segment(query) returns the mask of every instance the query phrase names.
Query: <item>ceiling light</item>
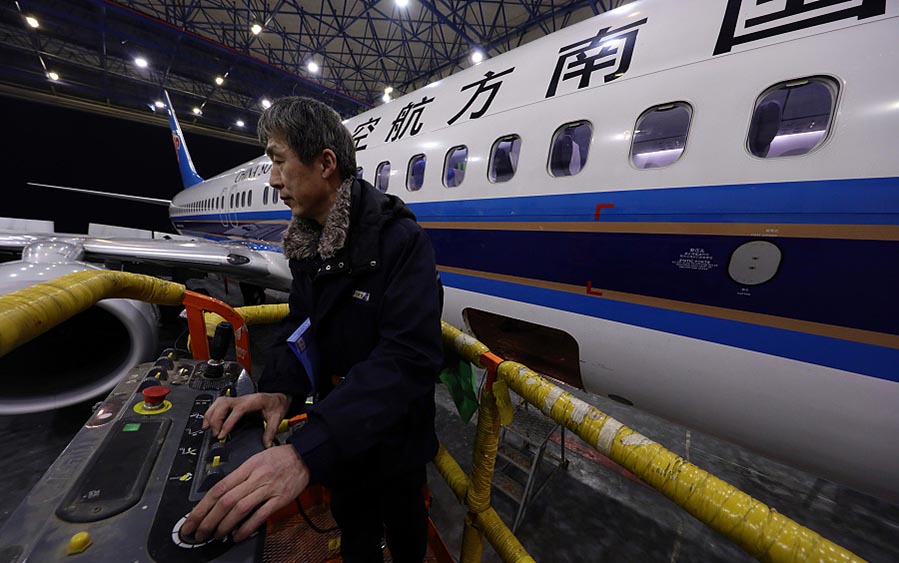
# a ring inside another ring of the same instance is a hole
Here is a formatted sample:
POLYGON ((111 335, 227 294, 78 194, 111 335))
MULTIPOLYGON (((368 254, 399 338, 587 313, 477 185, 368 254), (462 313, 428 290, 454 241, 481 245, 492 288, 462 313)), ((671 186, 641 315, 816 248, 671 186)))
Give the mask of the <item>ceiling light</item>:
POLYGON ((484 60, 484 55, 480 50, 476 50, 472 53, 471 57, 471 61, 475 64, 478 64, 484 60))
POLYGON ((395 0, 396 5, 401 8, 404 8, 408 6, 409 1, 407 0, 395 0))
POLYGON ((258 24, 254 24, 251 26, 251 30, 254 35, 256 35, 260 34, 263 29, 262 26, 257 23, 258 24))
POLYGON ((59 80, 59 76, 56 72, 50 71, 47 75, 51 80, 55 81, 59 80))
POLYGON ((244 127, 245 125, 244 121, 242 120, 237 120, 236 122, 236 126, 239 127, 244 127))
POLYGON ((198 107, 194 107, 192 110, 195 115, 202 115, 202 111, 201 108, 198 107))
POLYGON ((165 107, 164 101, 158 100, 154 102, 155 107, 160 109, 165 107))
POLYGON ((393 88, 389 86, 385 88, 385 94, 389 95, 390 94, 393 92, 393 88))
POLYGON ((220 86, 224 83, 224 78, 220 76, 217 76, 215 79, 215 83, 220 86))
POLYGON ((141 57, 136 57, 134 60, 135 65, 139 67, 140 68, 146 68, 148 65, 148 61, 145 59, 141 57))
POLYGON ((34 28, 38 28, 39 27, 39 23, 37 19, 31 16, 26 16, 26 21, 30 27, 34 28))
POLYGON ((313 73, 317 73, 318 72, 320 68, 318 64, 314 61, 310 60, 307 65, 307 69, 311 72, 313 73))
POLYGON ((272 104, 272 102, 266 98, 264 98, 260 101, 261 105, 264 109, 268 109, 272 104))
POLYGON ((385 103, 389 103, 391 100, 389 93, 385 93, 382 98, 382 99, 384 102, 385 103))

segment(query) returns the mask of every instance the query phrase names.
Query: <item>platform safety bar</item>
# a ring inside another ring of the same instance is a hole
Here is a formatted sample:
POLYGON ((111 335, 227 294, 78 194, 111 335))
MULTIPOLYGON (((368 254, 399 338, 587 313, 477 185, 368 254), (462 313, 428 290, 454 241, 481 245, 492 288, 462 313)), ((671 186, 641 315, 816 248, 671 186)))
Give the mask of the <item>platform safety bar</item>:
MULTIPOLYGON (((481 400, 471 484, 467 496, 471 501, 476 470, 492 473, 496 445, 493 434, 499 429, 485 427, 482 431, 480 418, 485 417, 488 426, 498 426, 494 420, 496 412, 512 408, 505 384, 545 414, 575 433, 600 453, 627 469, 711 528, 728 538, 758 560, 775 563, 836 562, 864 562, 860 557, 779 513, 765 504, 696 466, 595 408, 547 381, 543 376, 518 363, 499 359, 482 343, 444 321, 443 326, 444 345, 453 348, 465 359, 488 370, 488 380, 481 400), (497 374, 491 387, 490 372, 497 374)), ((469 504, 470 510, 483 510, 485 491, 489 502, 489 481, 485 487, 481 484, 476 494, 477 506, 469 504)), ((453 471, 452 487, 461 487, 459 476, 453 471)), ((510 411, 499 416, 511 416, 510 411)))
POLYGON ((246 325, 241 316, 225 303, 219 300, 187 290, 183 285, 145 275, 105 270, 88 270, 73 273, 0 296, 0 357, 46 332, 52 328, 88 309, 102 299, 115 298, 133 299, 159 305, 183 306, 187 309, 188 323, 194 342, 193 353, 195 359, 208 359, 208 344, 202 336, 205 331, 203 311, 213 311, 233 324, 237 360, 249 373, 251 365, 246 325))

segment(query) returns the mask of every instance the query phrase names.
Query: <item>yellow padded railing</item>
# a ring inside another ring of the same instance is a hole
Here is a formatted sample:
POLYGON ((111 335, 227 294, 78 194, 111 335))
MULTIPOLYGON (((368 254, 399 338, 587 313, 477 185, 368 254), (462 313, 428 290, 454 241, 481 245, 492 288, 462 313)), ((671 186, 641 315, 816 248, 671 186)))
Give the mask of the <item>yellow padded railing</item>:
MULTIPOLYGON (((289 312, 289 306, 286 302, 277 304, 268 304, 252 306, 236 307, 235 311, 243 318, 247 325, 265 324, 276 323, 283 319, 289 312)), ((213 338, 217 325, 225 320, 220 314, 211 312, 205 312, 204 317, 207 335, 213 338)))
POLYGON ((85 311, 98 301, 107 298, 126 298, 164 305, 179 305, 185 293, 185 286, 145 275, 103 270, 90 270, 72 273, 59 278, 0 296, 0 357, 81 312, 85 311))
MULTIPOLYGON (((511 531, 502 521, 493 508, 489 506, 474 517, 470 514, 466 519, 466 529, 471 528, 483 532, 503 561, 519 563, 530 563, 534 561, 511 531)), ((469 481, 465 473, 441 443, 433 462, 436 468, 446 481, 460 502, 464 502, 468 493, 469 481)), ((474 558, 480 560, 480 545, 467 547, 463 536, 463 560, 474 558)))
MULTIPOLYGON (((575 433, 598 451, 635 474, 698 519, 734 542, 758 560, 776 563, 835 562, 863 562, 861 558, 786 517, 759 501, 687 461, 597 409, 550 383, 539 374, 518 363, 502 360, 497 369, 498 379, 554 420, 575 433)), ((482 361, 489 351, 485 346, 447 323, 443 323, 444 343, 452 346, 467 360, 478 365, 490 363, 482 361)), ((480 416, 484 416, 483 401, 480 416)), ((466 497, 472 498, 470 489, 466 497)))

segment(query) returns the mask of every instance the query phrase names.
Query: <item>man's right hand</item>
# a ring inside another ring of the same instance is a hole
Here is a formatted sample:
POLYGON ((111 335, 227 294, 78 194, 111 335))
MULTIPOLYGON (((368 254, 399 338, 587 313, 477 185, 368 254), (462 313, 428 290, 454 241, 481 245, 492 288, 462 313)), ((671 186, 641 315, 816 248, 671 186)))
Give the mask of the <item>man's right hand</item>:
POLYGON ((279 425, 286 414, 290 404, 290 397, 281 393, 256 393, 235 398, 227 397, 218 397, 206 411, 202 427, 204 430, 211 429, 218 439, 223 439, 228 435, 237 423, 245 414, 260 411, 266 423, 266 427, 263 436, 263 445, 267 448, 271 446, 279 425))

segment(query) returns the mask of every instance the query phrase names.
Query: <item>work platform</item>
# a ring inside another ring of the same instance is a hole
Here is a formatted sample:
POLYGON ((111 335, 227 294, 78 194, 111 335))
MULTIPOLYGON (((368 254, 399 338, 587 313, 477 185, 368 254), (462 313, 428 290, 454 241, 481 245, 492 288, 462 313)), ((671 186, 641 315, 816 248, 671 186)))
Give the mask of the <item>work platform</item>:
MULTIPOLYGON (((588 446, 568 432, 565 436, 567 468, 551 475, 540 492, 532 497, 515 533, 536 562, 637 561, 675 562, 679 561, 724 562, 753 561, 741 549, 703 525, 679 507, 588 446)), ((715 438, 677 426, 607 399, 568 389, 572 394, 646 435, 681 456, 872 563, 899 561, 899 507, 773 462, 715 438)), ((49 413, 0 418, 0 520, 1 526, 89 417, 93 401, 49 413)), ((470 468, 476 420, 464 424, 460 419, 446 389, 438 385, 437 432, 443 444, 466 471, 470 468)), ((431 515, 452 555, 458 557, 466 511, 434 468, 429 466, 429 485, 434 498, 431 515)), ((512 527, 520 505, 494 489, 492 503, 501 518, 512 527)), ((250 329, 255 358, 263 358, 261 350, 266 341, 266 326, 250 329)), ((554 431, 548 434, 547 450, 558 452, 562 433, 554 431)), ((175 342, 183 326, 168 326, 163 344, 175 342)), ((488 545, 484 549, 484 562, 501 561, 488 545)))

